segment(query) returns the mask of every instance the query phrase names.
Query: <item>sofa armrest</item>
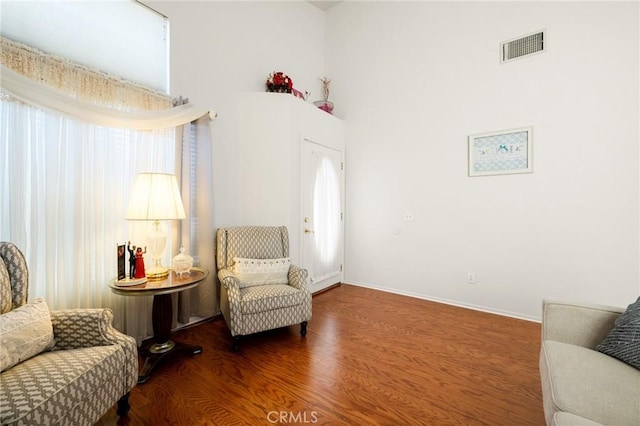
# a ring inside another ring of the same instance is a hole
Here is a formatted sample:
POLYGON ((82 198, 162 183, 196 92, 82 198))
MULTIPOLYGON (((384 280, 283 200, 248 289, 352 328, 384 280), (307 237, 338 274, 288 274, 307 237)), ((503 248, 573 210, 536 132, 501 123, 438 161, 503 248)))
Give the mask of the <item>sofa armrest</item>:
POLYGON ((241 299, 240 292, 240 280, 227 268, 218 270, 218 277, 223 287, 222 292, 226 291, 226 298, 221 296, 221 309, 225 318, 229 323, 230 330, 236 330, 236 321, 241 321, 242 315, 240 309, 240 303, 241 299))
POLYGON ((218 271, 218 278, 220 282, 224 285, 227 290, 235 291, 239 291, 240 285, 240 281, 230 270, 225 268, 218 271))
POLYGON ((545 299, 543 305, 542 340, 553 340, 593 349, 606 337, 615 324, 615 320, 624 312, 624 308, 601 305, 574 303, 545 299))
POLYGON ((306 284, 306 280, 308 276, 308 271, 295 265, 291 265, 288 274, 288 278, 289 284, 299 290, 306 290, 307 288, 306 284))
POLYGON ((63 350, 94 346, 102 346, 118 344, 120 337, 115 333, 122 334, 112 327, 113 313, 111 309, 107 308, 100 308, 98 309, 74 309, 51 311, 51 317, 55 342, 54 350, 63 350))
POLYGON ((119 331, 111 325, 111 320, 106 331, 107 340, 112 342, 121 346, 125 354, 125 377, 124 390, 123 395, 128 392, 137 384, 139 371, 137 341, 134 338, 119 331))
POLYGON ((123 395, 131 390, 137 382, 138 374, 138 354, 136 342, 134 338, 120 332, 112 326, 113 316, 112 310, 108 308, 101 308, 97 309, 75 309, 51 311, 51 317, 55 342, 54 350, 64 350, 95 346, 121 345, 125 356, 124 370, 123 395))
POLYGON ((240 280, 228 269, 222 269, 218 271, 218 277, 220 281, 227 291, 227 296, 229 300, 232 313, 239 315, 239 303, 241 299, 240 292, 240 280))

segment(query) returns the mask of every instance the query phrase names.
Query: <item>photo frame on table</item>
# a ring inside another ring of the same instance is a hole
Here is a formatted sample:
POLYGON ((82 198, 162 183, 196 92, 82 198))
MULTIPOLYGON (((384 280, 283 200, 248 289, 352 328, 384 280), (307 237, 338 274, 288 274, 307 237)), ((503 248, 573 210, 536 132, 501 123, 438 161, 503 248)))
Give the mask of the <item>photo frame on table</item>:
POLYGON ((117 281, 124 280, 126 277, 126 262, 125 255, 126 251, 125 248, 125 244, 117 244, 117 281))
POLYGON ((533 172, 533 148, 533 126, 475 134, 468 136, 468 172, 470 177, 477 176, 529 173, 533 172))

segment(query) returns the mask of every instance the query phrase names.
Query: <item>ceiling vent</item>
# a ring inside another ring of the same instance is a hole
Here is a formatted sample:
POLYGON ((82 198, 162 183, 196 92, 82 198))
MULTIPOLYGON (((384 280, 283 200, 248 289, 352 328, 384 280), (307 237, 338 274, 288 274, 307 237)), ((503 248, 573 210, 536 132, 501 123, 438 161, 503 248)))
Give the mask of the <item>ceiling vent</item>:
POLYGON ((545 36, 545 31, 540 31, 535 33, 501 43, 501 62, 508 62, 512 60, 521 58, 535 54, 544 52, 546 43, 545 36))

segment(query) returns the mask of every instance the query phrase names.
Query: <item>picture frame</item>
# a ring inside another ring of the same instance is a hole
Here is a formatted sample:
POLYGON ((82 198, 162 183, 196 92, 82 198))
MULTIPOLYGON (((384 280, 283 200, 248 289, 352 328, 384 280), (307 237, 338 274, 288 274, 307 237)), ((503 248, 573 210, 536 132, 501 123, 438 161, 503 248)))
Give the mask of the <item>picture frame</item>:
POLYGON ((124 280, 126 277, 126 260, 125 255, 126 251, 125 248, 125 244, 117 244, 117 281, 124 280))
POLYGON ((529 173, 533 173, 533 126, 474 134, 468 137, 468 173, 470 177, 479 176, 529 173))

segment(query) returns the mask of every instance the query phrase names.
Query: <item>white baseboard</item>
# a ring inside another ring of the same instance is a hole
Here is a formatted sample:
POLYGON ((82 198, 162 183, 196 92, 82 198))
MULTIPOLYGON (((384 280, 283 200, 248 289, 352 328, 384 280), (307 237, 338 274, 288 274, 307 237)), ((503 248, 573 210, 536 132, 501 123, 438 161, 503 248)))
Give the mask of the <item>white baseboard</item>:
POLYGON ((445 304, 458 307, 470 309, 482 312, 504 316, 539 323, 541 322, 541 317, 536 317, 524 315, 508 311, 499 310, 477 305, 464 303, 457 301, 435 297, 423 294, 401 291, 395 289, 371 285, 353 281, 343 282, 343 284, 352 285, 406 296, 445 304))

